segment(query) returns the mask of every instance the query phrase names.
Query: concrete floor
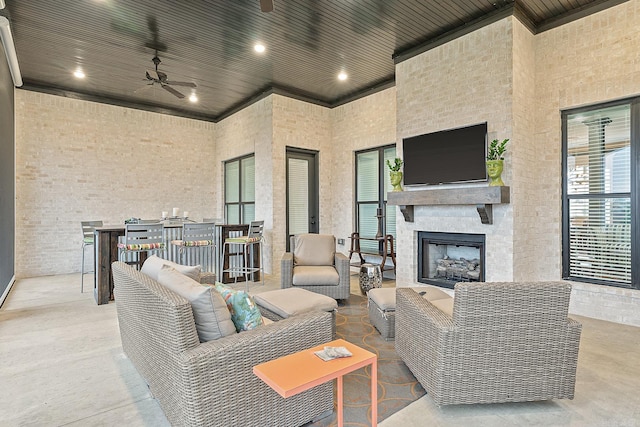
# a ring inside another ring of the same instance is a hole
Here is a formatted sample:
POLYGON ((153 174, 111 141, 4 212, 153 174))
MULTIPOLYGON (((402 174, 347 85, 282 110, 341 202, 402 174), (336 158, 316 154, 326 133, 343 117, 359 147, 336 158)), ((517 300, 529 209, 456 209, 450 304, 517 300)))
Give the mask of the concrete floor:
MULTIPOLYGON (((115 426, 167 426, 168 422, 158 404, 151 396, 144 382, 122 352, 114 303, 96 306, 91 292, 80 293, 80 275, 74 274, 18 280, 0 311, 0 426, 115 426)), ((640 328, 575 316, 583 325, 575 399, 513 404, 456 406, 439 408, 426 396, 382 422, 380 427, 452 426, 640 426, 640 328)), ((265 287, 252 284, 250 292, 259 292, 280 287, 278 278, 267 278, 265 287)), ((357 276, 352 275, 352 292, 358 293, 357 276)), ((384 280, 384 286, 394 286, 393 280, 384 280)))

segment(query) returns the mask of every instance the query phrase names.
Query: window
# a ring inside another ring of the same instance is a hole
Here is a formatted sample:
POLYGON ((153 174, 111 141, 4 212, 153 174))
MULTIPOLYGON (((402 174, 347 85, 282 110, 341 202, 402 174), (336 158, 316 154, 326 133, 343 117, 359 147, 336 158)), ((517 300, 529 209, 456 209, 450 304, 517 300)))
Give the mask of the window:
POLYGON ((225 162, 225 219, 227 224, 247 224, 255 219, 255 155, 250 155, 225 162))
MULTIPOLYGON (((392 162, 396 155, 395 145, 391 145, 363 151, 356 152, 356 231, 363 237, 375 237, 378 232, 377 208, 383 212, 382 235, 392 234, 395 238, 396 206, 387 206, 386 196, 391 187, 388 168, 386 164, 386 159, 392 162)), ((382 252, 382 243, 364 240, 360 242, 362 252, 382 252)))
POLYGON ((563 277, 575 280, 626 287, 639 288, 640 265, 633 261, 638 239, 632 239, 632 232, 636 226, 638 200, 632 179, 639 171, 639 165, 631 161, 639 146, 638 136, 632 134, 632 128, 640 125, 636 102, 624 102, 563 113, 563 277))

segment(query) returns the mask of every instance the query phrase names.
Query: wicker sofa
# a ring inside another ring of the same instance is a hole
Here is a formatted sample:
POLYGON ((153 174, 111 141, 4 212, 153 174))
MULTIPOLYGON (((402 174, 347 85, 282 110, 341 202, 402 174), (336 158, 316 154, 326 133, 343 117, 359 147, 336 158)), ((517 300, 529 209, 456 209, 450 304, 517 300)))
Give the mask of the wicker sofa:
POLYGON ((328 414, 333 410, 333 386, 330 382, 294 396, 284 399, 252 373, 252 366, 332 340, 332 313, 316 311, 302 314, 248 331, 235 334, 201 344, 196 331, 192 310, 189 302, 146 275, 121 262, 116 262, 112 265, 115 287, 115 298, 122 344, 125 353, 145 380, 172 425, 199 426, 299 426, 328 414))
POLYGON ((447 307, 446 301, 429 302, 412 288, 398 288, 396 295, 396 350, 400 356, 437 405, 489 403, 547 400, 557 398, 573 399, 581 328, 581 324, 567 317, 571 287, 567 282, 522 283, 459 283, 455 285, 455 297, 447 307))

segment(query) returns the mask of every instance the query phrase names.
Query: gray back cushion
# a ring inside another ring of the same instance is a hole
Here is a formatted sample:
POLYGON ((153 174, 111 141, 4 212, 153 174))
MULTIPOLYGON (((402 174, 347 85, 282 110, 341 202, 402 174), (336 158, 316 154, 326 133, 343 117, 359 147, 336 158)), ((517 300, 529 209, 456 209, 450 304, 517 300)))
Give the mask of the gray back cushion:
POLYGON ((169 266, 163 266, 158 273, 158 282, 188 300, 191 304, 196 328, 200 341, 204 342, 213 340, 236 333, 236 329, 231 319, 231 315, 223 298, 216 290, 210 287, 202 285, 169 266))
POLYGON ((166 265, 189 277, 194 280, 199 281, 201 270, 201 265, 191 266, 181 265, 176 263, 159 257, 155 255, 152 255, 145 260, 141 269, 141 272, 157 281, 158 279, 158 274, 162 268, 166 265))
POLYGON ((311 234, 301 234, 295 236, 294 253, 294 265, 313 266, 325 266, 334 264, 335 254, 335 239, 333 235, 311 234))

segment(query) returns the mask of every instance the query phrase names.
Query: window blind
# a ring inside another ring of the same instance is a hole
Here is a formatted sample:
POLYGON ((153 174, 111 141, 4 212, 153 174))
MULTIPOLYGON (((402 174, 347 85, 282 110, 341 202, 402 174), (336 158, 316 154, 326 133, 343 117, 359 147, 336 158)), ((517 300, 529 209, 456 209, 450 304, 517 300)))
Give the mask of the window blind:
POLYGON ((302 159, 290 158, 288 163, 289 173, 288 184, 289 210, 288 227, 290 235, 309 233, 309 203, 308 188, 309 172, 308 161, 302 159))
POLYGON ((566 200, 568 211, 568 264, 570 277, 625 284, 631 284, 631 183, 630 140, 631 118, 629 105, 620 105, 567 115, 566 188, 566 200))
POLYGON ((252 156, 241 160, 241 187, 242 191, 241 198, 241 202, 247 203, 248 202, 255 202, 255 157, 252 156))
POLYGON ((240 182, 239 178, 240 174, 240 162, 238 160, 225 163, 225 202, 228 203, 239 202, 239 188, 240 182))

